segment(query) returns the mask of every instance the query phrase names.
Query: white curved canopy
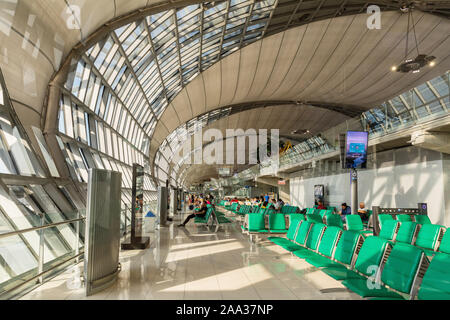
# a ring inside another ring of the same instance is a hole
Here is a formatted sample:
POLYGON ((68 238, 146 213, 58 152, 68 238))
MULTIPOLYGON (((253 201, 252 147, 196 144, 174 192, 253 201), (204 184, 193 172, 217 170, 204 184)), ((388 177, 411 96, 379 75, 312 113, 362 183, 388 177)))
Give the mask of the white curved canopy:
MULTIPOLYGON (((180 92, 165 111, 155 129, 150 152, 151 159, 162 141, 178 126, 203 113, 225 106, 252 101, 293 100, 335 104, 350 107, 368 109, 434 77, 450 68, 450 59, 448 49, 450 42, 448 35, 450 22, 442 18, 423 13, 416 19, 416 30, 420 50, 438 57, 437 67, 431 69, 427 69, 417 74, 406 74, 391 72, 390 67, 401 62, 404 58, 407 16, 396 12, 383 13, 383 28, 379 30, 369 30, 366 26, 366 15, 345 16, 329 20, 319 21, 270 36, 248 46, 228 56, 198 76, 180 92)), ((416 53, 415 48, 410 48, 409 56, 416 53)), ((272 124, 267 124, 267 128, 273 128, 272 124)))

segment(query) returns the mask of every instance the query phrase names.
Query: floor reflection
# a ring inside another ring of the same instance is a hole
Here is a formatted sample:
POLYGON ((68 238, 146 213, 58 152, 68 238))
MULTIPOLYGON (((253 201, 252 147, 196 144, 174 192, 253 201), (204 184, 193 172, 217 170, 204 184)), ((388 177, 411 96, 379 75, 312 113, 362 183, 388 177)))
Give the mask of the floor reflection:
MULTIPOLYGON (((117 281, 114 285, 87 299, 206 299, 210 300, 229 299, 360 299, 357 295, 346 290, 342 285, 319 270, 268 241, 264 237, 255 243, 250 242, 248 236, 242 234, 239 223, 235 222, 228 227, 226 231, 222 229, 216 233, 204 226, 196 226, 192 221, 184 228, 176 227, 185 216, 179 215, 173 218, 173 222, 165 227, 144 229, 151 240, 149 249, 139 251, 121 251, 120 258, 122 268, 117 281)), ((23 297, 23 299, 86 299, 83 288, 70 288, 65 284, 68 276, 66 272, 23 297)))

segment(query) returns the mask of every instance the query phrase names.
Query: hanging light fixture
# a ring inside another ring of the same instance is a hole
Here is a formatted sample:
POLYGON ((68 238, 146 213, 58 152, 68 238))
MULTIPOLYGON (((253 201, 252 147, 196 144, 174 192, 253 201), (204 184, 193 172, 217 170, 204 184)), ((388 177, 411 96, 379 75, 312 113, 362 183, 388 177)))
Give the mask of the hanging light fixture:
POLYGON ((391 67, 391 71, 395 71, 405 73, 418 73, 423 67, 428 66, 432 67, 435 65, 435 61, 436 57, 429 55, 419 53, 418 45, 412 11, 413 11, 413 4, 401 7, 401 11, 408 14, 407 34, 406 41, 405 56, 403 61, 400 65, 391 67), (410 19, 412 23, 415 42, 417 53, 417 57, 413 59, 407 58, 408 52, 409 33, 410 25, 410 19))

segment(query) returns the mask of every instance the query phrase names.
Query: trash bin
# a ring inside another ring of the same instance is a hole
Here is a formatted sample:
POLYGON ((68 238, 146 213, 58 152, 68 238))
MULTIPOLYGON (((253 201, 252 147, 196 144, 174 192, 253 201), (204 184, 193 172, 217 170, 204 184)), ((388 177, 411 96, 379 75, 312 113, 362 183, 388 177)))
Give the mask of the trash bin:
POLYGON ((145 216, 145 228, 146 232, 155 232, 157 225, 157 220, 156 222, 157 216, 152 212, 150 211, 149 210, 145 216))

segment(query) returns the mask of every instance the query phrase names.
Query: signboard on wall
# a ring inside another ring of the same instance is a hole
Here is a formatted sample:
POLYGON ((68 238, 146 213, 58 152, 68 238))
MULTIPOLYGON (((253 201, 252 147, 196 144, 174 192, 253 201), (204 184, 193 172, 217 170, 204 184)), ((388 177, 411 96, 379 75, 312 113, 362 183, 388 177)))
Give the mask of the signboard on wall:
POLYGON ((368 132, 362 131, 348 131, 346 136, 345 157, 346 168, 366 168, 367 162, 368 138, 368 132))

